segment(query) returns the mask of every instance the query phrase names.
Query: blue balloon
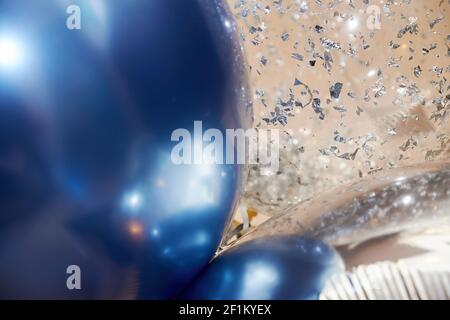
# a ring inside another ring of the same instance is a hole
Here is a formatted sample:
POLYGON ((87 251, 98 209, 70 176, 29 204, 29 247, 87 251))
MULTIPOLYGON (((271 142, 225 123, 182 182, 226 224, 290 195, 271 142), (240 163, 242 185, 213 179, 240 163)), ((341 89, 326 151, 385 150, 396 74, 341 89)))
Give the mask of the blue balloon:
POLYGON ((251 110, 247 94, 244 63, 233 22, 222 0, 163 0, 69 1, 73 5, 57 0, 0 0, 0 298, 117 299, 158 299, 174 297, 213 256, 237 199, 245 172, 242 166, 231 164, 213 164, 177 165, 170 156, 176 142, 170 140, 175 129, 184 128, 193 133, 194 121, 202 121, 203 128, 231 129, 251 127, 251 110))
POLYGON ((328 278, 335 273, 341 271, 343 264, 340 258, 334 250, 321 242, 297 236, 274 236, 257 239, 241 244, 218 256, 178 298, 188 300, 294 300, 317 299, 328 278))

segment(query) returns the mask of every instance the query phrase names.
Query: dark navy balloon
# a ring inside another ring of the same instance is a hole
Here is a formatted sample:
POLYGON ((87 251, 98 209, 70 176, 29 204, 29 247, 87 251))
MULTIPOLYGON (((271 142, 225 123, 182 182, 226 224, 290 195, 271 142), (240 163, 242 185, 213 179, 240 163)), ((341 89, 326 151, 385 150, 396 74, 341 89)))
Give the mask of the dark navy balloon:
POLYGON ((237 165, 176 165, 170 157, 176 142, 171 141, 172 131, 184 127, 192 133, 195 121, 201 121, 204 129, 248 128, 252 121, 246 94, 245 70, 233 23, 221 0, 118 0, 114 1, 0 0, 0 298, 131 298, 154 299, 174 297, 213 256, 240 190, 244 169, 237 165), (72 264, 81 269, 81 282, 74 277, 72 264), (75 20, 79 9, 81 20, 75 20))
POLYGON ((259 239, 244 243, 227 251, 214 260, 183 294, 179 295, 181 299, 216 300, 292 300, 317 299, 327 280, 334 273, 340 271, 343 265, 339 257, 332 248, 320 242, 296 236, 273 236, 259 239))

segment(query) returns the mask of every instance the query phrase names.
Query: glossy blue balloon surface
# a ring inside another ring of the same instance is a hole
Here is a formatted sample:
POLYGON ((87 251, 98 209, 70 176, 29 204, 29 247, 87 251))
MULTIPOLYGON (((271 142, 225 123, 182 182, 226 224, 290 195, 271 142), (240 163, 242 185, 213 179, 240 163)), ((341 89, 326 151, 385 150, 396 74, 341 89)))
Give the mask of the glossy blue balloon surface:
POLYGON ((192 132, 195 120, 203 121, 203 128, 245 128, 251 126, 251 115, 246 95, 245 70, 232 21, 221 0, 122 0, 108 1, 0 0, 0 298, 57 298, 61 299, 122 298, 160 299, 173 297, 212 258, 239 193, 244 172, 240 165, 175 165, 169 156, 175 143, 171 141, 171 133, 177 128, 185 128, 192 132), (65 24, 70 16, 66 11, 68 4, 77 4, 81 10, 81 29, 69 30, 65 24), (81 290, 68 290, 66 281, 70 275, 65 272, 71 264, 81 268, 81 290))
POLYGON ((341 260, 332 248, 320 242, 297 236, 273 236, 250 241, 237 246, 217 257, 179 298, 189 300, 292 300, 317 299, 328 278, 336 272, 340 271, 343 265, 341 260))

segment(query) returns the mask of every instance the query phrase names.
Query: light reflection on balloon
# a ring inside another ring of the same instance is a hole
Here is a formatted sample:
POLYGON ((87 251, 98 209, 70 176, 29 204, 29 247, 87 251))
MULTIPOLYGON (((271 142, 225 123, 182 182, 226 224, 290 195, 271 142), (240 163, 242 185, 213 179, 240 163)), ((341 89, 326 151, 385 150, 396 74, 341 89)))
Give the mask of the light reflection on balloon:
MULTIPOLYGON (((156 204, 161 208, 165 208, 164 216, 181 214, 186 210, 213 207, 218 207, 224 200, 222 185, 232 177, 227 174, 227 171, 231 173, 231 167, 208 164, 178 165, 174 165, 171 161, 169 156, 166 154, 160 158, 159 165, 155 173, 142 180, 141 184, 133 186, 122 195, 121 206, 125 213, 135 216, 144 214, 149 211, 149 207, 156 204), (177 202, 172 200, 177 198, 177 202)), ((152 215, 158 216, 158 213, 152 212, 152 215)))
POLYGON ((19 41, 16 37, 8 35, 0 35, 0 68, 11 69, 15 68, 21 63, 24 58, 24 49, 19 41))
POLYGON ((257 261, 246 263, 244 270, 243 289, 240 299, 246 300, 251 299, 258 299, 265 300, 270 299, 270 292, 273 292, 275 288, 279 285, 280 279, 276 266, 264 261, 264 260, 257 261))

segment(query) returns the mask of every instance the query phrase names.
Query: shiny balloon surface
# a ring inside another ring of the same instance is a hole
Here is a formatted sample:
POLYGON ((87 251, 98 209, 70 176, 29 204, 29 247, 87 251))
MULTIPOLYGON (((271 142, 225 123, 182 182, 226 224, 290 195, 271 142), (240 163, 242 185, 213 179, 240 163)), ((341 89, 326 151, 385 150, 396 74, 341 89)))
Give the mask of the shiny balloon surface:
POLYGON ((204 129, 247 128, 250 124, 251 116, 247 101, 241 48, 235 38, 234 24, 221 0, 74 1, 81 11, 81 29, 67 29, 69 2, 52 0, 38 1, 13 0, 0 3, 0 298, 136 298, 155 299, 172 297, 212 258, 235 203, 244 172, 242 167, 235 165, 175 165, 171 160, 171 132, 182 127, 192 132, 195 120, 202 121, 204 129), (67 268, 72 265, 80 266, 81 274, 81 289, 69 290, 67 268))
POLYGON ((319 239, 331 245, 338 246, 357 244, 372 239, 416 229, 439 225, 448 225, 450 218, 450 162, 429 162, 418 165, 387 170, 373 176, 317 196, 289 210, 281 216, 270 219, 238 241, 243 242, 257 238, 283 234, 288 235, 294 234, 319 239))
POLYGON ((181 299, 206 300, 284 300, 317 299, 328 278, 337 272, 341 271, 342 263, 335 251, 321 242, 296 236, 276 236, 263 238, 248 242, 233 248, 216 258, 191 286, 181 295, 181 299))

